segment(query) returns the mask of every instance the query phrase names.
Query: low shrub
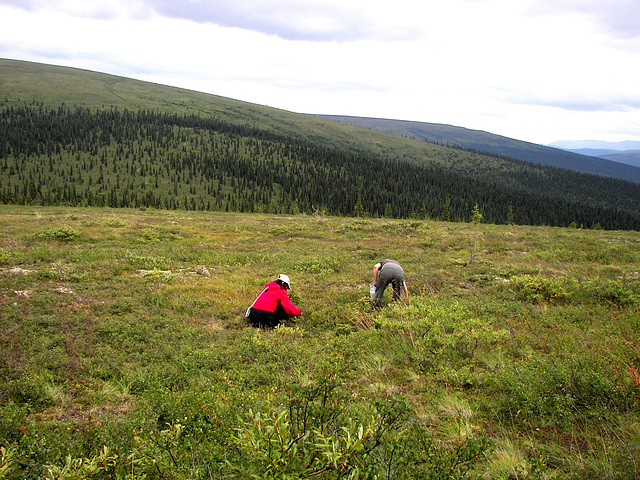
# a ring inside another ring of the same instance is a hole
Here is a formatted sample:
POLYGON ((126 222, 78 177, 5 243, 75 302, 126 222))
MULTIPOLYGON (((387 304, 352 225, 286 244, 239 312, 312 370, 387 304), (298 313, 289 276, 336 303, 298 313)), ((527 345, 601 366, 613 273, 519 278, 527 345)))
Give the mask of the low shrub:
POLYGON ((591 280, 589 281, 581 282, 581 290, 586 301, 590 301, 594 303, 618 305, 624 307, 640 305, 640 294, 639 290, 640 286, 636 281, 635 285, 629 282, 624 282, 620 280, 591 280))
POLYGON ((13 465, 15 452, 15 448, 10 446, 9 447, 1 446, 0 449, 0 479, 5 479, 10 478, 9 475, 13 469, 13 465))
POLYGON ((519 300, 535 303, 540 303, 545 302, 554 304, 564 302, 570 297, 571 293, 570 286, 571 280, 563 278, 547 278, 540 275, 522 275, 511 277, 510 283, 519 300))
POLYGON ((82 458, 74 458, 70 456, 66 457, 64 465, 60 466, 55 464, 45 466, 46 473, 43 477, 47 480, 76 480, 94 478, 99 474, 113 471, 117 461, 117 456, 110 454, 109 449, 105 446, 100 454, 90 459, 82 458))
POLYGON ((50 394, 51 392, 50 386, 52 381, 47 377, 41 374, 30 373, 26 372, 16 379, 8 384, 8 398, 20 404, 26 405, 34 409, 39 409, 53 405, 54 402, 50 394))
POLYGON ((414 350, 431 359, 457 358, 471 358, 480 350, 489 350, 508 335, 507 330, 495 328, 488 320, 477 317, 471 309, 457 301, 442 303, 424 298, 411 299, 411 305, 396 304, 381 310, 373 319, 373 325, 389 338, 398 339, 411 346, 414 350))
POLYGON ((26 427, 29 410, 29 406, 25 403, 13 401, 14 400, 6 401, 3 399, 0 409, 0 438, 3 442, 10 443, 18 441, 26 427))
POLYGON ((81 233, 69 226, 61 226, 56 228, 48 228, 43 230, 39 232, 37 236, 42 239, 54 240, 61 241, 70 241, 80 236, 81 233))
POLYGON ((234 441, 241 454, 231 466, 237 478, 257 479, 317 477, 327 479, 348 478, 352 479, 383 478, 463 479, 470 477, 488 447, 487 442, 470 437, 447 443, 436 441, 426 427, 414 421, 410 405, 400 396, 387 397, 378 401, 371 407, 355 404, 336 377, 329 377, 298 387, 292 387, 287 408, 270 409, 265 412, 252 412, 245 418, 241 418, 234 441))
POLYGON ((317 276, 317 277, 322 278, 329 274, 338 273, 342 270, 343 261, 338 259, 326 259, 321 261, 316 259, 311 260, 302 260, 293 264, 293 270, 317 276))
POLYGON ((558 425, 570 425, 576 416, 580 418, 599 418, 605 411, 615 411, 624 412, 636 410, 640 407, 634 399, 633 386, 624 378, 615 375, 613 366, 594 356, 585 355, 580 357, 566 358, 561 362, 556 359, 531 358, 518 365, 514 364, 500 371, 496 377, 499 393, 505 399, 502 403, 502 413, 512 419, 518 419, 529 422, 554 423, 558 425), (625 387, 621 388, 621 381, 625 381, 625 387))

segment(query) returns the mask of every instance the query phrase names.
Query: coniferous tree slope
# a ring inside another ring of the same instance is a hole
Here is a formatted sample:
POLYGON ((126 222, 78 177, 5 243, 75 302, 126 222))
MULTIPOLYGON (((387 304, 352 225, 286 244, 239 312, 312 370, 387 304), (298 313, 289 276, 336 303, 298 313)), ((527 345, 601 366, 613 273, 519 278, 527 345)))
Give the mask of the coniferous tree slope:
POLYGON ((318 115, 318 117, 338 121, 379 131, 467 149, 499 155, 536 163, 574 170, 580 172, 613 177, 640 183, 640 169, 637 164, 614 157, 605 157, 564 150, 513 139, 487 132, 449 125, 399 120, 332 115, 318 115))
POLYGON ((640 185, 624 181, 451 148, 330 121, 210 95, 81 70, 0 59, 0 201, 7 203, 203 209, 232 211, 289 213, 323 211, 331 214, 409 217, 413 216, 465 220, 477 202, 487 222, 498 223, 601 226, 610 229, 640 229, 640 185))

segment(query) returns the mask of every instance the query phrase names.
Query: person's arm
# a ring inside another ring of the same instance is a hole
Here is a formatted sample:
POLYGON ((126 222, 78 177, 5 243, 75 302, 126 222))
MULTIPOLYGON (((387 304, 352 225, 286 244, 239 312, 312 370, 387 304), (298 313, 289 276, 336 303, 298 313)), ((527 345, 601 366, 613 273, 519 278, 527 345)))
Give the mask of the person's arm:
POLYGON ((297 316, 301 315, 301 310, 292 303, 286 291, 282 290, 282 293, 280 298, 280 302, 282 306, 286 313, 290 316, 297 316))
POLYGON ((409 295, 408 288, 406 282, 403 282, 403 288, 405 296, 405 302, 408 303, 409 299, 409 295))
POLYGON ((380 263, 377 263, 373 268, 373 285, 376 286, 377 286, 378 273, 380 269, 380 263))

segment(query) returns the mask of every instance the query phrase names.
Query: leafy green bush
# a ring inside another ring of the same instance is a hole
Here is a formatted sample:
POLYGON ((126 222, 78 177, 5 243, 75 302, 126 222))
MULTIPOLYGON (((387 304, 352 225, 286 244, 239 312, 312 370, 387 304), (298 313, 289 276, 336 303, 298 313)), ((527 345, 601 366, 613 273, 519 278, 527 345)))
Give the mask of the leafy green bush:
POLYGON ((128 225, 127 222, 119 219, 113 218, 109 218, 104 220, 104 225, 111 227, 117 228, 118 227, 125 227, 128 225))
POLYGON ((38 233, 38 237, 42 239, 54 240, 63 241, 70 241, 78 237, 81 233, 69 226, 61 226, 56 228, 48 228, 43 230, 38 233))
POLYGON ((151 242, 158 241, 160 238, 160 233, 158 229, 156 228, 146 228, 140 233, 140 237, 143 241, 147 242, 151 242))
POLYGON ((586 299, 596 303, 603 303, 621 306, 632 306, 640 304, 640 296, 638 291, 639 285, 636 281, 634 286, 629 282, 624 282, 620 280, 590 280, 581 283, 581 289, 586 295, 586 299))
POLYGON ((568 299, 571 294, 568 287, 571 280, 559 278, 547 278, 540 275, 523 275, 519 276, 512 276, 510 282, 516 294, 518 299, 533 303, 549 302, 547 303, 560 303, 568 299))
POLYGON ((316 259, 312 260, 302 260, 297 262, 293 265, 293 269, 299 272, 303 272, 317 276, 321 278, 328 274, 341 272, 343 260, 333 259, 326 259, 322 260, 316 259))
POLYGON ((15 448, 10 446, 8 447, 0 446, 0 479, 4 480, 10 478, 9 474, 13 469, 13 463, 15 452, 15 448))
POLYGON ((12 400, 27 405, 31 408, 38 409, 44 407, 53 405, 53 400, 51 397, 49 388, 51 381, 45 374, 25 373, 17 379, 8 384, 8 397, 12 400))
POLYGON ((239 428, 236 441, 239 447, 246 455, 241 464, 233 469, 239 478, 257 479, 292 478, 301 478, 321 475, 325 478, 340 478, 347 477, 355 479, 368 477, 366 470, 371 467, 366 460, 366 450, 376 430, 376 424, 372 422, 365 426, 350 419, 337 430, 322 429, 305 431, 299 436, 295 436, 287 410, 277 412, 270 412, 266 415, 251 412, 248 422, 239 428))
POLYGON ((325 479, 410 478, 438 479, 443 478, 457 479, 470 478, 472 470, 488 447, 485 441, 467 438, 447 444, 435 440, 424 426, 413 421, 409 404, 400 396, 384 398, 376 402, 373 410, 364 406, 356 406, 337 378, 328 377, 301 387, 292 386, 287 408, 271 409, 264 413, 251 411, 247 418, 241 418, 234 441, 242 455, 231 466, 237 478, 258 479, 291 479, 317 477, 325 479))
POLYGON ((98 455, 89 459, 85 458, 72 458, 69 454, 66 458, 63 466, 53 464, 45 466, 47 472, 44 477, 46 480, 82 480, 90 478, 95 478, 100 473, 112 471, 116 465, 117 455, 110 455, 108 447, 103 447, 102 452, 98 455))
POLYGON ((488 350, 509 334, 506 330, 495 328, 490 322, 475 315, 468 307, 457 301, 442 303, 423 298, 413 298, 410 305, 395 304, 380 311, 372 323, 386 336, 400 340, 422 354, 434 358, 440 358, 454 354, 464 358, 472 357, 479 349, 488 350))
POLYGON ((13 401, 3 401, 0 407, 0 439, 7 443, 16 442, 22 435, 22 431, 24 431, 29 411, 29 406, 25 403, 13 401))
POLYGON ((496 379, 504 399, 501 410, 512 419, 517 418, 532 422, 553 423, 560 425, 570 424, 575 416, 595 418, 612 409, 624 412, 640 408, 629 396, 634 394, 628 388, 622 389, 612 366, 595 356, 585 355, 577 358, 566 358, 561 362, 556 359, 530 359, 519 365, 514 364, 499 372, 496 379))

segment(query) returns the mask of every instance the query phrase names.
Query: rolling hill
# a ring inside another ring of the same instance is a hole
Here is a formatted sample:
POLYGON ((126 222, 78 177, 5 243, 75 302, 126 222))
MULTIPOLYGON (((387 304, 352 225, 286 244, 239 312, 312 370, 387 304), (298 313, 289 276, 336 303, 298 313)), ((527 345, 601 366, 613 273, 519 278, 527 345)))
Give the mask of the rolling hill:
POLYGON ((624 151, 608 149, 586 148, 579 148, 581 149, 567 150, 582 155, 586 155, 629 165, 636 167, 640 167, 640 150, 624 150, 624 151))
POLYGON ((627 164, 635 167, 640 168, 640 151, 631 151, 627 152, 621 152, 602 154, 597 157, 616 162, 621 163, 627 164))
POLYGON ((467 221, 474 204, 478 204, 487 222, 566 226, 573 224, 614 229, 640 229, 640 184, 614 178, 589 174, 449 146, 303 114, 294 113, 217 96, 90 71, 11 60, 0 60, 0 203, 170 208, 279 213, 324 212, 332 214, 436 218, 467 221))
POLYGON ((640 183, 640 168, 636 165, 630 165, 615 157, 597 158, 589 155, 531 143, 513 139, 482 131, 441 124, 385 119, 328 115, 319 115, 319 117, 338 121, 396 135, 408 137, 481 152, 485 152, 531 162, 569 169, 585 173, 608 176, 640 183))
POLYGON ((640 142, 636 141, 608 142, 588 140, 581 141, 557 141, 548 146, 559 148, 564 150, 582 155, 597 157, 615 162, 627 164, 636 167, 640 167, 640 142))
POLYGON ((591 140, 561 140, 550 143, 549 146, 571 151, 578 151, 582 149, 597 150, 610 150, 618 152, 640 150, 640 141, 636 141, 630 140, 614 142, 591 140))

